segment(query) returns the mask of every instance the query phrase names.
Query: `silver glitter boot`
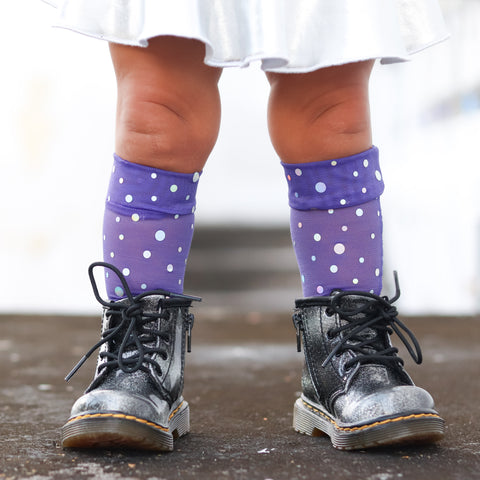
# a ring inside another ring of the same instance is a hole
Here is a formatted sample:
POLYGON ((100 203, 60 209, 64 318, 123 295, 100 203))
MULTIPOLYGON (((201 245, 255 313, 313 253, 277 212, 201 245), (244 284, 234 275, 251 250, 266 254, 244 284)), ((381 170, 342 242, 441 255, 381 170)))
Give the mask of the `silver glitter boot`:
POLYGON ((398 351, 390 342, 390 335, 396 332, 417 364, 422 362, 420 347, 413 334, 397 318, 397 312, 393 304, 400 295, 397 276, 395 275, 397 292, 393 300, 363 292, 337 292, 328 297, 314 297, 297 300, 293 318, 297 333, 297 347, 300 352, 303 335, 305 363, 302 379, 303 394, 296 402, 294 408, 294 429, 298 432, 314 436, 327 434, 335 448, 348 450, 390 445, 438 441, 444 435, 444 422, 434 409, 434 402, 428 392, 414 385, 403 367, 403 360, 397 355, 398 351))
POLYGON ((121 272, 113 266, 99 261, 90 266, 89 273, 96 298, 104 307, 102 327, 102 338, 82 359, 67 377, 67 381, 94 351, 100 347, 97 366, 94 380, 83 395, 73 405, 70 418, 62 429, 62 446, 77 448, 127 448, 162 451, 173 451, 173 440, 189 432, 189 406, 182 396, 186 338, 190 352, 190 335, 194 317, 188 311, 192 301, 201 299, 156 290, 133 297, 121 272), (115 302, 106 302, 100 297, 93 275, 93 269, 97 266, 103 266, 113 271, 121 280, 128 298, 115 302))

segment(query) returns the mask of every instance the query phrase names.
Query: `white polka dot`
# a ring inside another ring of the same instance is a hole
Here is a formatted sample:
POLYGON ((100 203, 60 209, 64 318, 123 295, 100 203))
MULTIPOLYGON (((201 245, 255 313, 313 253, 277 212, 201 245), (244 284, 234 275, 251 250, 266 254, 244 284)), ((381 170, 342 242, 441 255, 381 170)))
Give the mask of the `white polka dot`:
POLYGON ((156 179, 157 178, 157 174, 155 173, 151 173, 151 177, 152 179, 156 179))
POLYGON ((172 266, 174 265, 170 264, 167 266, 167 271, 169 272, 173 272, 174 267, 172 266))
POLYGON ((301 176, 302 174, 302 170, 300 168, 296 168, 295 170, 295 174, 298 176, 301 176))
POLYGON ((127 203, 131 203, 133 200, 133 196, 129 194, 125 196, 125 200, 127 203))
POLYGON ((348 226, 345 225, 341 227, 341 230, 344 232, 348 231, 348 226))
POLYGON ((124 182, 124 178, 120 177, 118 181, 119 181, 120 184, 123 184, 124 182))
POLYGON ((180 285, 182 284, 182 280, 180 278, 178 281, 179 286, 180 285))
POLYGON ((173 194, 174 193, 178 190, 178 186, 174 184, 170 186, 170 190, 173 194))
POLYGON ((336 166, 337 165, 337 161, 333 160, 331 163, 332 166, 336 166))
POLYGON ((131 216, 132 221, 137 222, 141 219, 140 218, 139 214, 135 213, 131 216))
POLYGON ((142 291, 143 290, 146 290, 147 288, 147 286, 144 282, 141 286, 142 291))
POLYGON ((318 287, 317 285, 317 290, 316 288, 317 293, 322 294, 324 292, 324 288, 323 287, 319 285, 318 287))
POLYGON ((111 197, 109 194, 107 197, 107 201, 110 202, 111 198, 111 197))
POLYGON ((337 273, 338 271, 338 266, 334 265, 331 265, 330 267, 330 271, 333 273, 337 273))
POLYGON ((363 209, 359 208, 357 208, 356 211, 356 216, 360 217, 363 216, 364 212, 363 209))
POLYGON ((312 255, 311 258, 312 261, 316 261, 316 256, 314 255, 312 255))
POLYGON ((375 271, 375 276, 378 276, 376 277, 380 276, 380 269, 377 268, 375 271))
POLYGON ((359 259, 359 263, 363 263, 362 264, 365 262, 365 258, 364 257, 360 257, 359 259))
POLYGON ((345 252, 345 248, 344 244, 340 243, 336 243, 334 247, 334 252, 339 255, 343 254, 345 252))
POLYGON ((193 179, 192 179, 194 183, 198 182, 198 181, 200 177, 200 176, 199 172, 195 172, 193 175, 193 179))
POLYGON ((124 240, 124 238, 125 238, 123 234, 121 234, 118 236, 119 240, 124 240))
POLYGON ((376 170, 375 173, 375 175, 378 181, 381 181, 382 180, 382 176, 380 172, 381 171, 376 170))
POLYGON ((364 186, 362 189, 362 193, 366 194, 365 193, 367 192, 367 190, 364 186))
POLYGON ((115 165, 113 165, 112 169, 112 173, 116 172, 115 171, 115 165))
POLYGON ((303 275, 301 275, 301 282, 304 283, 305 283, 305 276, 303 275))
POLYGON ((120 217, 117 216, 115 220, 117 224, 118 223, 120 222, 120 217))
POLYGON ((151 200, 154 202, 156 202, 158 199, 158 197, 156 196, 151 196, 151 200))
POLYGON ((191 211, 193 212, 191 213, 195 213, 196 209, 195 206, 193 206, 191 211))
POLYGON ((326 183, 321 182, 317 182, 315 186, 315 190, 319 193, 323 193, 325 192, 327 188, 325 184, 326 183))
POLYGON ((366 158, 363 162, 363 166, 366 168, 368 167, 369 163, 367 159, 366 158))
POLYGON ((190 199, 190 195, 187 195, 185 198, 186 202, 187 201, 190 199))
POLYGON ((115 290, 115 295, 118 297, 122 297, 124 294, 124 292, 122 288, 117 286, 116 288, 115 286, 114 292, 115 290))
POLYGON ((109 278, 109 272, 106 272, 105 274, 106 278, 109 278))
POLYGON ((166 236, 165 232, 162 230, 158 230, 155 234, 155 239, 160 242, 165 240, 166 236))
POLYGON ((298 192, 295 192, 294 195, 297 199, 299 196, 298 192))
POLYGON ((179 218, 179 214, 176 214, 174 217, 174 219, 178 219, 179 218))
POLYGON ((355 277, 352 281, 353 284, 357 285, 359 282, 360 281, 356 278, 355 277))
POLYGON ((354 177, 358 177, 359 175, 358 171, 354 171, 353 174, 354 177))
POLYGON ((103 235, 103 239, 105 242, 106 238, 106 235, 103 235))
POLYGON ((302 222, 298 222, 298 228, 302 228, 303 226, 302 222))
POLYGON ((334 213, 334 209, 329 209, 328 212, 328 214, 333 214, 334 213))
POLYGON ((151 258, 151 251, 147 250, 146 249, 143 253, 143 257, 147 259, 151 258))
POLYGON ((122 271, 123 275, 125 276, 129 276, 130 274, 130 270, 128 268, 124 268, 122 271))
POLYGON ((116 257, 115 256, 114 252, 110 252, 110 257, 112 258, 116 257))
POLYGON ((317 242, 319 242, 321 239, 322 238, 320 234, 319 233, 315 233, 314 236, 314 240, 317 242))
POLYGON ((182 247, 178 247, 178 251, 177 249, 178 253, 180 253, 184 250, 183 249, 182 247))
POLYGON ((347 203, 345 199, 341 199, 340 202, 341 205, 346 205, 346 203, 347 203))
POLYGON ((373 233, 372 232, 371 237, 372 240, 375 239, 375 234, 373 233))

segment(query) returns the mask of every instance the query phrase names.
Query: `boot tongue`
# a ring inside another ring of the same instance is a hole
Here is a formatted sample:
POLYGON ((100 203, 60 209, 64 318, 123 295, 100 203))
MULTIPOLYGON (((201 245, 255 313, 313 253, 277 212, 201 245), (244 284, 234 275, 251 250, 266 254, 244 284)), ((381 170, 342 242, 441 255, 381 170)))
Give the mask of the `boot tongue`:
MULTIPOLYGON (((349 295, 341 298, 340 309, 340 325, 342 326, 358 322, 358 325, 368 322, 371 318, 370 312, 366 307, 374 302, 373 300, 360 295, 349 295)), ((366 350, 373 354, 375 350, 374 346, 378 348, 382 348, 381 340, 378 337, 378 332, 370 326, 359 331, 354 338, 349 339, 348 343, 353 344, 357 344, 361 342, 360 338, 363 340, 378 338, 371 347, 366 347, 366 350)), ((352 330, 357 328, 359 327, 352 327, 352 330)), ((346 333, 347 335, 351 330, 346 333)))
MULTIPOLYGON (((151 321, 141 322, 141 329, 137 322, 127 342, 127 346, 122 353, 122 358, 127 359, 138 354, 138 348, 136 344, 134 336, 136 335, 141 344, 147 348, 154 348, 156 344, 156 337, 142 332, 143 330, 156 329, 158 318, 152 318, 151 321)), ((138 305, 138 312, 141 312, 144 319, 143 314, 148 313, 158 314, 160 310, 160 296, 152 296, 141 299, 138 305)), ((117 354, 133 318, 130 318, 119 331, 112 343, 111 347, 113 353, 117 354)), ((110 317, 110 328, 117 326, 122 321, 121 312, 110 317)), ((127 299, 122 299, 115 303, 124 305, 128 308, 132 303, 127 299)))
MULTIPOLYGON (((158 295, 154 295, 141 298, 136 309, 128 299, 117 300, 115 304, 120 306, 119 310, 104 317, 104 329, 112 329, 118 326, 122 321, 122 310, 131 307, 132 317, 126 319, 124 325, 108 343, 108 351, 118 357, 125 361, 132 358, 134 363, 139 359, 140 352, 135 337, 145 350, 150 349, 155 350, 158 346, 158 339, 156 335, 147 333, 149 329, 159 331, 159 315, 161 311, 161 304, 163 297, 158 295), (132 320, 136 323, 125 342, 126 346, 120 351, 122 343, 125 339, 132 320), (144 322, 145 314, 156 315, 144 322), (141 315, 141 322, 135 320, 135 311, 137 316, 141 315)), ((106 389, 117 389, 139 393, 139 389, 149 389, 152 384, 151 374, 141 369, 126 373, 120 366, 106 370, 102 374, 97 376, 89 387, 87 391, 100 387, 106 389)), ((144 360, 141 365, 146 366, 147 364, 144 360)))

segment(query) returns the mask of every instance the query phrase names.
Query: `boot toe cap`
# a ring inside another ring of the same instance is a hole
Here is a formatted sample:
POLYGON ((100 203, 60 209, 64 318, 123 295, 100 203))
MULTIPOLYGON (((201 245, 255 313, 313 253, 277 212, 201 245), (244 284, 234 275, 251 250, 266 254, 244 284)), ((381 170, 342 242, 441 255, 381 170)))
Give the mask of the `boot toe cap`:
POLYGON ((352 398, 348 393, 338 398, 334 406, 337 418, 343 423, 348 424, 356 424, 372 422, 380 418, 400 416, 415 413, 435 413, 433 399, 429 393, 423 389, 415 386, 397 386, 382 390, 379 390, 374 393, 364 396, 352 398))
POLYGON ((170 412, 170 406, 166 401, 158 398, 151 399, 128 392, 111 390, 106 390, 98 389, 85 394, 76 400, 72 408, 71 413, 71 418, 82 416, 100 416, 104 415, 132 417, 136 419, 141 419, 161 425, 167 425, 170 412))

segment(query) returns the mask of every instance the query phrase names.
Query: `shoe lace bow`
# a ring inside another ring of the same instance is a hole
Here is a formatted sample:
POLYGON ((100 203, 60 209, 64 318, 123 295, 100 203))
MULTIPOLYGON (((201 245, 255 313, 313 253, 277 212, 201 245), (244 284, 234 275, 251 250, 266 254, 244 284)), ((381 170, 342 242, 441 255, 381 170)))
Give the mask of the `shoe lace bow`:
MULTIPOLYGON (((100 352, 100 357, 108 360, 100 364, 99 370, 120 368, 124 373, 133 373, 139 370, 148 371, 144 363, 151 363, 155 368, 159 368, 152 355, 159 354, 163 359, 167 359, 167 350, 162 346, 170 341, 169 334, 156 329, 154 321, 168 316, 168 312, 161 308, 159 312, 144 312, 142 302, 145 297, 153 295, 159 295, 163 297, 172 297, 200 301, 200 298, 186 295, 173 293, 162 289, 157 289, 133 296, 124 276, 115 266, 104 262, 94 262, 89 268, 88 273, 96 299, 106 308, 105 315, 110 317, 110 327, 102 332, 102 338, 90 348, 65 378, 67 382, 81 367, 92 354, 105 343, 112 342, 113 349, 100 352), (93 272, 96 267, 104 267, 114 272, 121 281, 126 297, 125 302, 107 302, 101 296, 93 272), (160 338, 161 342, 156 342, 156 338, 160 338)), ((188 332, 189 348, 190 342, 191 316, 189 315, 188 332)))
POLYGON ((384 339, 385 333, 389 335, 395 334, 399 337, 414 361, 419 365, 422 361, 422 354, 420 346, 412 331, 402 322, 398 318, 398 313, 396 307, 392 305, 400 296, 400 290, 397 273, 394 272, 396 291, 395 295, 392 299, 367 292, 351 291, 345 291, 339 292, 332 297, 331 304, 327 309, 327 314, 337 314, 345 323, 333 328, 327 333, 330 338, 340 336, 340 340, 333 349, 322 364, 324 368, 335 355, 341 355, 345 350, 353 351, 356 355, 345 363, 345 369, 347 370, 356 364, 375 363, 387 363, 394 362, 404 365, 403 359, 397 355, 398 349, 390 345, 385 345, 384 339), (369 300, 356 302, 346 301, 351 296, 364 298, 369 300))

